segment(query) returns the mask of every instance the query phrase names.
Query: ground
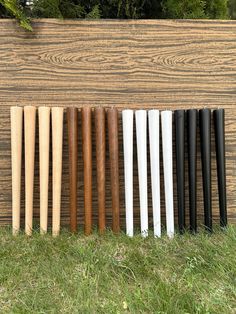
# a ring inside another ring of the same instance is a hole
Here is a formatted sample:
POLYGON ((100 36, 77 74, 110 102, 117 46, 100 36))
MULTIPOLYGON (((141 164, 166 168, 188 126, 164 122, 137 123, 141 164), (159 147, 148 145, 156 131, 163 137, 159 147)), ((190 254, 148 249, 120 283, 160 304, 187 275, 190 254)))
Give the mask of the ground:
POLYGON ((12 237, 10 228, 0 228, 0 313, 168 313, 172 314, 191 313, 236 313, 236 226, 230 226, 227 231, 221 231, 218 227, 213 235, 208 235, 202 230, 195 236, 187 234, 183 236, 177 236, 171 241, 165 235, 160 239, 155 239, 151 236, 144 240, 138 235, 131 239, 122 234, 117 237, 108 231, 104 236, 100 236, 96 233, 91 236, 85 237, 82 233, 78 235, 72 235, 64 229, 58 238, 54 239, 50 235, 42 236, 37 232, 29 239, 23 234, 16 237, 12 237))

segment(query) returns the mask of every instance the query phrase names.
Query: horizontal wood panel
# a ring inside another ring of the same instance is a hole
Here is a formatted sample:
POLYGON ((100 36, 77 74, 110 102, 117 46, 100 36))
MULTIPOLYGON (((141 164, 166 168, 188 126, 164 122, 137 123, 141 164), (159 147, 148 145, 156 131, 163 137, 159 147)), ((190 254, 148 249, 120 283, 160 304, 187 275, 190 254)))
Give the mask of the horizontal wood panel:
MULTIPOLYGON (((183 108, 222 107, 226 109, 226 137, 228 209, 230 222, 236 223, 236 108, 235 104, 236 84, 236 21, 178 21, 158 20, 120 21, 116 20, 86 21, 62 21, 48 19, 33 21, 34 33, 28 33, 19 28, 13 20, 0 20, 0 167, 1 171, 0 182, 0 224, 7 224, 11 222, 11 178, 10 155, 10 135, 9 106, 18 104, 22 105, 75 106, 79 108, 86 105, 125 108, 145 108, 172 109, 183 108)), ((69 180, 67 134, 66 118, 64 132, 62 204, 62 222, 67 225, 69 221, 68 190, 69 180)), ((79 224, 83 224, 83 172, 81 136, 81 126, 79 121, 78 202, 79 211, 78 216, 79 224)), ((120 167, 121 221, 124 227, 125 218, 124 203, 124 187, 121 120, 120 118, 120 167)), ((213 161, 212 166, 214 219, 218 221, 219 215, 217 189, 214 139, 212 134, 213 161)), ((200 147, 198 141, 198 209, 199 223, 203 223, 203 211, 200 154, 200 147)), ((134 201, 136 226, 139 226, 139 208, 136 149, 134 151, 134 201)), ((39 218, 38 133, 37 129, 35 183, 35 200, 34 205, 36 222, 39 218)), ((95 225, 97 220, 96 177, 94 134, 93 127, 93 208, 95 225)), ((107 223, 111 226, 111 210, 109 165, 107 156, 107 223)), ((151 200, 150 171, 149 167, 149 212, 151 221, 151 200)), ((162 213, 164 218, 163 174, 161 169, 162 191, 162 213)), ((51 210, 51 182, 50 182, 49 205, 51 210)), ((24 196, 22 202, 22 217, 23 219, 24 196)), ((186 206, 188 199, 186 180, 186 206)), ((22 179, 22 190, 25 183, 22 179)))

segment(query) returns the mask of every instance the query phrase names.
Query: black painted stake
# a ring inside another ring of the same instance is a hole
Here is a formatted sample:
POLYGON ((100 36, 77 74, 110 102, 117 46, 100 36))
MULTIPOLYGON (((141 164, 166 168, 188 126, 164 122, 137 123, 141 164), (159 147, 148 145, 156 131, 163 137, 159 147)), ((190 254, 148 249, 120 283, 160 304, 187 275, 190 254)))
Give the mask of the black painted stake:
POLYGON ((207 109, 201 109, 199 112, 200 131, 201 149, 202 171, 203 186, 204 206, 205 228, 210 232, 212 232, 212 201, 211 178, 211 110, 207 109))
POLYGON ((184 150, 185 143, 184 138, 185 140, 185 111, 183 110, 176 110, 175 113, 175 123, 176 145, 176 166, 177 184, 177 188, 178 210, 178 220, 179 230, 180 234, 183 234, 185 227, 185 165, 184 161, 185 149, 184 150))
POLYGON ((190 226, 190 231, 196 234, 197 230, 197 190, 196 185, 197 181, 197 177, 196 173, 197 169, 197 164, 196 160, 197 156, 197 121, 198 111, 195 109, 189 109, 191 110, 187 110, 187 122, 188 156, 188 173, 189 183, 188 181, 189 189, 189 204, 190 226))
POLYGON ((220 217, 220 223, 221 227, 226 227, 227 225, 227 205, 226 190, 226 186, 225 153, 225 114, 224 109, 218 109, 213 111, 215 112, 213 114, 214 118, 215 133, 216 153, 217 169, 218 187, 219 197, 220 217))

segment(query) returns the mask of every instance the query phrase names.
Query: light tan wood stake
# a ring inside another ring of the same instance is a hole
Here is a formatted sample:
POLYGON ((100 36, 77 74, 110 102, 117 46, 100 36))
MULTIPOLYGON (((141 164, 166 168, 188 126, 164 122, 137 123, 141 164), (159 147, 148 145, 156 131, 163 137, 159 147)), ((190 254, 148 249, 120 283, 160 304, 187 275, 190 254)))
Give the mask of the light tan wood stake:
POLYGON ((34 178, 34 169, 35 147, 35 125, 36 111, 36 107, 32 106, 25 106, 24 109, 24 129, 25 135, 24 133, 25 139, 25 233, 30 236, 32 234, 33 218, 33 200, 34 178))
POLYGON ((52 217, 52 232, 53 236, 58 236, 60 229, 60 222, 61 200, 61 188, 62 166, 62 159, 63 137, 63 107, 52 107, 52 143, 53 147, 52 151, 53 157, 53 194, 52 217))
POLYGON ((49 169, 49 154, 50 132, 50 107, 38 107, 39 125, 39 141, 40 163, 40 233, 43 234, 47 232, 48 218, 48 191, 49 169))
POLYGON ((21 190, 21 174, 22 152, 22 123, 23 111, 22 107, 11 107, 11 144, 12 166, 12 230, 14 235, 18 234, 20 227, 20 212, 21 190))

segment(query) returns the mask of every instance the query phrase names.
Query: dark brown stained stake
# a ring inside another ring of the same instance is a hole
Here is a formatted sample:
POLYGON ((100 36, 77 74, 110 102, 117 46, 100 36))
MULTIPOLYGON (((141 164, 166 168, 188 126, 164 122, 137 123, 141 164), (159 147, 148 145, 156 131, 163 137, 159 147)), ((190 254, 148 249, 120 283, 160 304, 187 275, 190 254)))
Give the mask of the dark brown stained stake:
POLYGON ((112 228, 114 233, 118 233, 120 230, 120 220, 119 213, 120 215, 119 192, 119 161, 118 138, 118 112, 116 108, 112 108, 107 111, 108 126, 109 148, 110 165, 111 179, 112 206, 112 217, 113 215, 112 224, 112 228))
POLYGON ((105 229, 105 158, 105 144, 106 140, 105 135, 105 112, 104 108, 100 107, 99 107, 95 109, 95 118, 96 140, 96 157, 97 179, 98 202, 98 217, 99 231, 101 234, 104 233, 105 229))
POLYGON ((77 173, 78 139, 78 109, 74 107, 68 107, 67 110, 68 135, 69 155, 69 177, 70 199, 70 228, 71 232, 76 232, 77 230, 77 173))
POLYGON ((92 113, 90 107, 83 107, 81 111, 82 115, 82 140, 83 152, 84 174, 84 205, 85 217, 84 226, 85 224, 84 231, 87 236, 91 233, 92 229, 92 138, 91 117, 92 113))

